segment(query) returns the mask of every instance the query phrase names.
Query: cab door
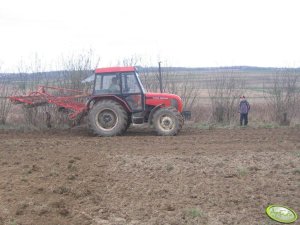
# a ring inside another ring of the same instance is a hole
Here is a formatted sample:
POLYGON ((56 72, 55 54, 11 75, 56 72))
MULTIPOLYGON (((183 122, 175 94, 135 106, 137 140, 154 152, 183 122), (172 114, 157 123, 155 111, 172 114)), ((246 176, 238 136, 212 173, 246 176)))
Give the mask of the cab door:
POLYGON ((124 99, 128 104, 131 108, 133 112, 139 112, 144 111, 144 95, 142 91, 142 89, 135 74, 136 73, 123 73, 122 76, 122 94, 124 99))

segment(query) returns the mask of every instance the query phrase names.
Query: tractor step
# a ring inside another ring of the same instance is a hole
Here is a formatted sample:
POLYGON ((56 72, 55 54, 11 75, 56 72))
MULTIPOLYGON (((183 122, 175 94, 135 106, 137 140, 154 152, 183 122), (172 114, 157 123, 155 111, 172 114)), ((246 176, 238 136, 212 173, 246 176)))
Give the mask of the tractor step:
POLYGON ((144 117, 138 117, 132 116, 132 120, 133 124, 143 124, 144 122, 144 117))

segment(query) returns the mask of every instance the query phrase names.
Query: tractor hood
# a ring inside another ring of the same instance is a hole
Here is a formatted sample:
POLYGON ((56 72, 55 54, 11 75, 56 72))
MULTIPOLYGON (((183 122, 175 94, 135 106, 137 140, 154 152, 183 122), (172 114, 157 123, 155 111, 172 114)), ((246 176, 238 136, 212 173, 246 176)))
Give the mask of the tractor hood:
POLYGON ((181 99, 178 95, 166 93, 146 93, 145 95, 146 105, 156 106, 161 104, 165 106, 165 107, 169 107, 172 106, 178 109, 179 112, 182 112, 183 108, 183 104, 181 99))

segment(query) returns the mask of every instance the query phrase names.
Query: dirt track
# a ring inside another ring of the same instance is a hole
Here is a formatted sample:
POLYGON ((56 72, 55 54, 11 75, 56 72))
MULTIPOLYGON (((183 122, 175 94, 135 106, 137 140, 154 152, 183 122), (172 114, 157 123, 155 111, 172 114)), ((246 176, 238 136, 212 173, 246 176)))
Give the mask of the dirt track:
POLYGON ((193 130, 184 130, 178 137, 157 137, 152 132, 130 129, 125 137, 101 138, 91 136, 84 130, 73 130, 69 132, 28 133, 0 132, 0 203, 0 224, 11 225, 59 225, 66 224, 83 225, 92 224, 107 225, 112 224, 149 225, 210 224, 208 225, 235 224, 251 225, 280 224, 270 220, 264 213, 265 207, 269 204, 277 203, 289 206, 300 214, 300 129, 285 128, 273 129, 237 129, 193 130))

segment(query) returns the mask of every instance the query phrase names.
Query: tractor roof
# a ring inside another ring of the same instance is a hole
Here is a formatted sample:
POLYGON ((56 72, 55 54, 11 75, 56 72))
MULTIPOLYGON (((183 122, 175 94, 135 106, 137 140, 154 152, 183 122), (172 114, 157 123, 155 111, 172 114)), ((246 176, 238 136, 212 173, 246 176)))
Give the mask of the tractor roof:
POLYGON ((95 71, 96 74, 101 73, 107 73, 122 72, 133 72, 135 71, 135 67, 129 66, 131 67, 113 67, 101 68, 97 68, 95 71))

